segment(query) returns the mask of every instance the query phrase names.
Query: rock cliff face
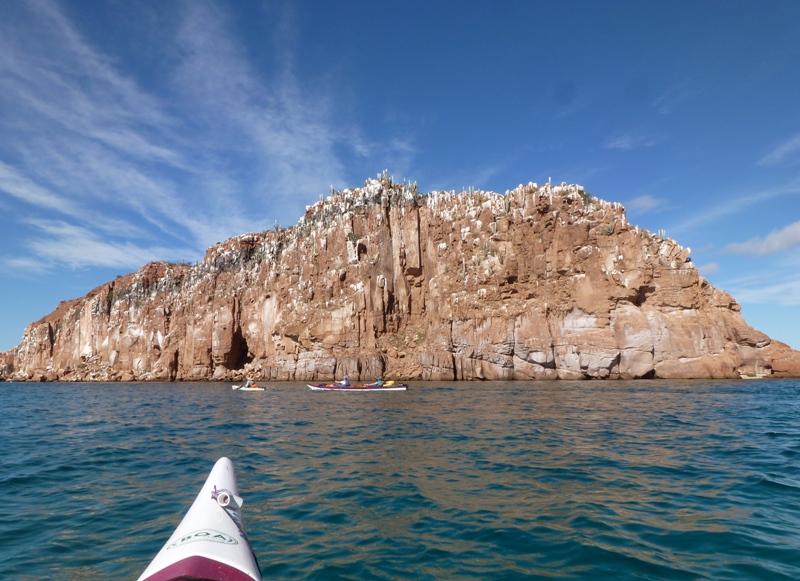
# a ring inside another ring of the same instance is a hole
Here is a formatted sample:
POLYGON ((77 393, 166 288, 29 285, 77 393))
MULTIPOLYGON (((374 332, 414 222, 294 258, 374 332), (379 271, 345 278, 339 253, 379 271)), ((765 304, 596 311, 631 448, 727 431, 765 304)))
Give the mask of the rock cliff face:
POLYGON ((208 249, 204 260, 195 266, 154 263, 91 291, 86 297, 61 303, 54 312, 27 327, 20 345, 0 359, 0 374, 18 380, 160 380, 239 379, 320 380, 344 375, 364 380, 379 375, 422 380, 636 378, 724 378, 756 373, 777 376, 800 376, 800 353, 747 326, 734 299, 702 279, 689 258, 689 249, 629 225, 622 206, 594 199, 579 186, 524 185, 504 195, 479 191, 418 194, 415 185, 395 184, 385 177, 311 205, 296 227, 238 236, 208 249))

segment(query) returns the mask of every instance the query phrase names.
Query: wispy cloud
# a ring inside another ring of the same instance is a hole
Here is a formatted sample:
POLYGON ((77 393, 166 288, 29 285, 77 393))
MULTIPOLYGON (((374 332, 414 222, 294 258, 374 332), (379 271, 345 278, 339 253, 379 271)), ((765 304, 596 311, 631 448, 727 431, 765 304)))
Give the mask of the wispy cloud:
MULTIPOLYGON (((131 220, 145 220, 165 234, 180 237, 183 216, 175 182, 165 178, 164 172, 187 171, 170 130, 175 124, 154 98, 138 88, 134 82, 117 72, 109 59, 96 52, 78 33, 56 4, 44 0, 27 4, 20 21, 0 23, 0 82, 3 90, 0 99, 0 110, 15 120, 1 128, 4 144, 0 150, 0 190, 38 208, 43 216, 49 216, 75 224, 97 224, 96 230, 104 230, 109 223, 117 226, 117 234, 154 236, 152 232, 131 226, 131 220)), ((65 263, 75 264, 69 249, 64 247, 65 263)), ((51 248, 47 260, 57 260, 57 248, 51 248)), ((23 221, 28 214, 20 212, 16 219, 23 221)))
POLYGON ((699 273, 705 276, 715 274, 720 271, 720 264, 713 262, 700 266, 696 266, 699 273))
POLYGON ((662 198, 657 198, 648 194, 647 194, 631 199, 624 203, 624 206, 629 213, 634 214, 656 213, 664 210, 669 207, 669 200, 662 198))
POLYGON ((765 202, 770 199, 783 196, 800 194, 800 184, 792 183, 781 187, 772 188, 760 191, 727 196, 723 200, 714 202, 713 205, 702 208, 697 208, 692 217, 688 218, 683 216, 680 223, 670 227, 670 231, 678 233, 695 229, 699 226, 715 222, 723 218, 743 212, 751 207, 765 202))
POLYGON ((653 107, 660 113, 664 115, 670 114, 680 105, 698 95, 705 90, 705 85, 694 78, 688 78, 668 88, 654 100, 653 107))
POLYGON ((757 165, 763 166, 774 165, 783 162, 797 153, 800 154, 800 134, 797 134, 776 147, 759 160, 758 159, 757 165))
MULTIPOLYGON (((338 150, 349 147, 352 128, 337 125, 328 98, 305 89, 291 70, 290 48, 277 41, 274 56, 277 72, 268 77, 251 65, 246 48, 234 39, 224 6, 200 0, 183 4, 178 28, 159 35, 149 50, 162 55, 160 76, 170 80, 157 91, 121 70, 124 56, 105 54, 78 30, 53 0, 38 0, 20 6, 13 18, 0 22, 0 195, 15 200, 15 211, 7 218, 37 230, 38 240, 26 247, 31 256, 6 255, 19 266, 40 264, 137 266, 148 260, 188 251, 196 254, 208 245, 244 231, 261 230, 277 221, 291 223, 302 214, 305 204, 327 190, 330 183, 342 183, 344 171, 338 150), (30 220, 30 209, 36 210, 35 221, 30 220), (75 249, 87 252, 81 259, 75 249)), ((401 140, 384 148, 407 167, 416 153, 411 140, 401 140)), ((290 22, 277 22, 272 32, 277 40, 289 38, 290 22)), ((354 146, 350 151, 372 157, 378 148, 354 146)))
POLYGON ((626 151, 637 149, 654 147, 663 140, 661 137, 653 134, 649 134, 638 132, 629 132, 627 133, 621 133, 613 135, 607 139, 603 144, 603 148, 608 149, 626 151))
POLYGON ((28 204, 75 217, 80 216, 80 208, 69 200, 62 197, 35 183, 23 175, 14 168, 0 161, 0 191, 28 204))
POLYGON ((16 260, 16 266, 21 266, 27 263, 38 268, 43 268, 54 263, 63 263, 76 268, 91 266, 130 268, 137 268, 147 262, 153 260, 176 258, 176 254, 186 257, 187 251, 179 252, 174 249, 155 246, 151 247, 144 247, 128 242, 120 242, 98 237, 95 233, 86 228, 60 221, 48 220, 30 220, 31 225, 41 233, 42 237, 34 237, 25 244, 33 250, 38 260, 16 260))
POLYGON ((758 304, 767 304, 787 306, 795 306, 800 305, 800 277, 791 277, 772 284, 762 284, 755 286, 748 286, 744 285, 727 289, 736 297, 737 301, 743 304, 751 303, 758 304))
POLYGON ((800 246, 800 220, 781 229, 772 232, 764 238, 757 237, 745 242, 729 244, 721 250, 737 254, 744 254, 761 256, 771 254, 800 246))

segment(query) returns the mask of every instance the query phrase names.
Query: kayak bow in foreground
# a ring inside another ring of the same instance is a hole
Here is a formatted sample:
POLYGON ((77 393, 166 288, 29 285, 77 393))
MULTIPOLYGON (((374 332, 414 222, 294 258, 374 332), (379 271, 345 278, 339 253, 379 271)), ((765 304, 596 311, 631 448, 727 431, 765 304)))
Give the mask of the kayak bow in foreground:
POLYGON ((140 577, 138 581, 181 581, 186 580, 209 581, 262 581, 260 569, 245 532, 241 514, 242 500, 239 496, 232 461, 223 457, 217 461, 199 494, 176 530, 140 577))

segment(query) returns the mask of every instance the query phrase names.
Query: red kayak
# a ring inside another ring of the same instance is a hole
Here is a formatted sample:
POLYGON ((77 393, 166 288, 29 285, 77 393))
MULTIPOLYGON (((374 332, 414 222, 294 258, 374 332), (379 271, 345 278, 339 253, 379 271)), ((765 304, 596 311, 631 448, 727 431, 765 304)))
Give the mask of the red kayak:
POLYGON ((387 381, 379 385, 377 383, 369 384, 361 384, 345 386, 338 384, 307 384, 310 389, 317 391, 348 391, 352 392, 356 391, 360 392, 367 391, 404 391, 408 388, 407 384, 391 381, 387 381))

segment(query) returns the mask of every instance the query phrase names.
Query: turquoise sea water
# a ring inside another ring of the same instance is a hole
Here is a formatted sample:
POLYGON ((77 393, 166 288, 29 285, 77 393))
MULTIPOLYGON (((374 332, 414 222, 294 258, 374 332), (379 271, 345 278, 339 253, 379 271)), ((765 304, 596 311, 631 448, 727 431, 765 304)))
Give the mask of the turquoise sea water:
POLYGON ((414 383, 408 392, 366 393, 317 393, 298 383, 268 383, 268 392, 234 393, 228 384, 0 384, 0 580, 66 579, 71 580, 136 579, 179 523, 218 456, 230 456, 236 467, 246 526, 266 579, 800 579, 800 381, 654 382, 414 383))

